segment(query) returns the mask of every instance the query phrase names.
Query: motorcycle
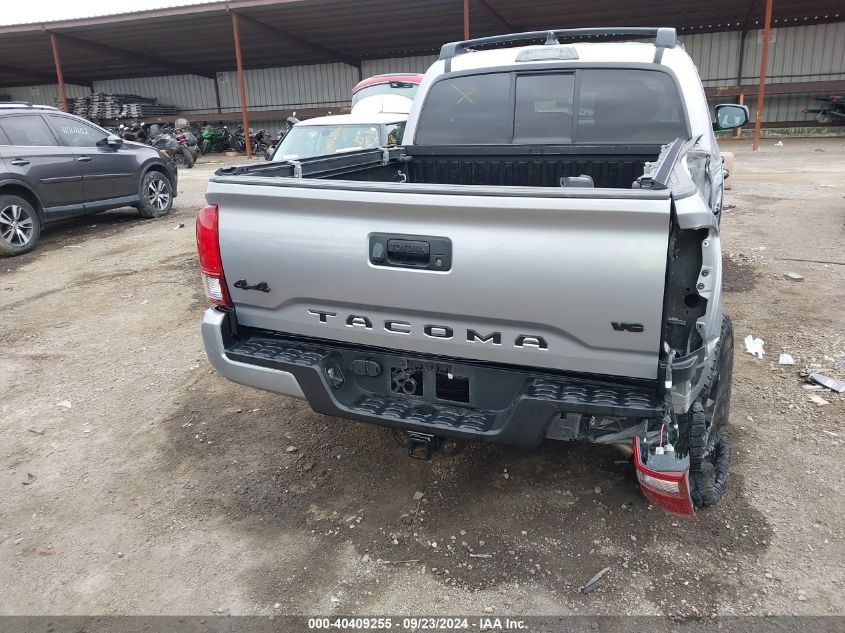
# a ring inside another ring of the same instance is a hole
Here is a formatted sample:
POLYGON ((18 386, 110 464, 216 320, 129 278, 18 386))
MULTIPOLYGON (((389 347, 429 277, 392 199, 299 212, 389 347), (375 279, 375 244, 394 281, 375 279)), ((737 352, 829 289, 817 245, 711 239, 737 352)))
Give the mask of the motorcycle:
POLYGON ((240 152, 244 152, 246 149, 246 141, 243 128, 242 126, 238 126, 235 131, 232 135, 231 139, 230 148, 235 151, 240 152))
POLYGON ((195 162, 201 153, 201 150, 196 135, 189 129, 183 129, 173 129, 173 135, 175 136, 176 140, 192 154, 194 160, 195 162))
POLYGON ((267 151, 269 144, 266 139, 266 132, 262 129, 260 129, 256 132, 250 134, 250 139, 253 155, 259 155, 263 154, 267 151))
POLYGON ((208 125, 203 128, 201 135, 202 136, 201 149, 202 153, 222 152, 232 147, 232 136, 226 126, 218 127, 208 125))
POLYGON ((818 122, 824 124, 828 124, 833 123, 838 125, 845 122, 845 99, 841 96, 831 96, 827 97, 815 97, 815 100, 824 104, 817 108, 802 108, 802 113, 807 114, 815 114, 818 122))
POLYGON ((169 156, 175 161, 177 166, 182 167, 192 168, 195 162, 194 156, 185 145, 181 143, 171 134, 161 131, 160 127, 156 126, 151 126, 150 132, 151 138, 149 144, 158 149, 160 152, 169 156), (152 136, 154 128, 157 134, 152 136))

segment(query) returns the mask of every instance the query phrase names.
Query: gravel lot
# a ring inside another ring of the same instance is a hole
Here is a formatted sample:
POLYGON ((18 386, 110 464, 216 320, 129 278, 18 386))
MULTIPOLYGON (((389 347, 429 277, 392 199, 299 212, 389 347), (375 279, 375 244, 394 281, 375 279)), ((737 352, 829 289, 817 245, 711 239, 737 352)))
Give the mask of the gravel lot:
POLYGON ((159 220, 143 221, 129 208, 48 228, 40 248, 26 256, 0 261, 0 445, 2 500, 0 507, 0 614, 251 614, 288 613, 401 614, 498 613, 543 614, 841 614, 845 611, 843 562, 845 395, 803 389, 799 372, 809 365, 845 379, 845 229, 845 139, 786 139, 780 148, 770 139, 753 155, 747 141, 723 143, 738 155, 723 226, 728 311, 738 336, 732 415, 735 458, 725 502, 687 522, 650 508, 637 489, 629 463, 615 449, 553 442, 531 450, 472 445, 456 456, 421 462, 407 458, 383 429, 313 414, 306 404, 228 383, 210 370, 198 332, 204 304, 195 257, 193 222, 208 176, 222 163, 206 161, 182 172, 175 212, 159 220), (742 340, 748 333, 765 339, 767 355, 760 361, 744 352, 742 340), (603 567, 610 567, 601 588, 585 596, 578 589, 603 567), (796 366, 777 366, 781 351, 795 356, 796 366), (787 281, 786 272, 801 274, 804 282, 787 281), (817 394, 830 404, 820 406, 808 400, 817 394))

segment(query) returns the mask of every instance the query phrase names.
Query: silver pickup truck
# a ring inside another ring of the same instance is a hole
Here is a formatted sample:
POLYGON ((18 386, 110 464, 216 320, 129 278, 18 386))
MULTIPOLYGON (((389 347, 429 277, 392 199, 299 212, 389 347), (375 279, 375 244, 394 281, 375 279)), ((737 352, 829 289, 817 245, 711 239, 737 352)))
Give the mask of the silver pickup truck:
POLYGON ((733 334, 721 307, 720 221, 724 174, 713 130, 738 127, 748 120, 744 106, 718 105, 713 124, 695 64, 677 43, 674 28, 564 30, 513 34, 447 44, 423 78, 400 148, 367 150, 305 160, 222 168, 210 181, 197 226, 202 279, 213 307, 206 311, 201 329, 209 358, 220 374, 238 383, 306 400, 319 413, 394 427, 413 456, 427 457, 447 438, 535 446, 546 438, 621 444, 631 447, 642 490, 650 500, 679 515, 718 501, 724 489, 730 456, 727 432, 733 334), (650 40, 646 42, 607 42, 607 35, 650 40))

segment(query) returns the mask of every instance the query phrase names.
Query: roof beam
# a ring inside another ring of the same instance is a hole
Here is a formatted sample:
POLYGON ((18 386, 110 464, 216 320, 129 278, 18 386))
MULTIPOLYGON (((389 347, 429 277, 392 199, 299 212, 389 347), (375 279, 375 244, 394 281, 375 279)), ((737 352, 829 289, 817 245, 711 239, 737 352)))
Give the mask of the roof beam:
POLYGON ((132 51, 91 41, 59 32, 49 31, 49 33, 54 33, 59 38, 69 44, 90 50, 97 53, 130 61, 139 62, 177 74, 191 74, 214 79, 215 75, 207 71, 179 62, 171 61, 152 55, 132 51))
MULTIPOLYGON (((23 77, 42 82, 45 84, 56 84, 56 75, 8 65, 4 64, 0 64, 0 73, 23 77)), ((80 85, 85 87, 92 88, 92 82, 74 78, 69 76, 66 80, 66 83, 71 84, 80 85)))
POLYGON ((354 67, 360 68, 361 60, 321 44, 311 41, 290 33, 240 12, 231 11, 237 14, 242 23, 263 31, 270 34, 274 37, 279 37, 298 47, 312 52, 324 57, 327 57, 347 64, 354 67))
POLYGON ((471 0, 472 4, 475 6, 485 15, 500 28, 504 29, 508 33, 516 32, 517 30, 484 0, 471 0))

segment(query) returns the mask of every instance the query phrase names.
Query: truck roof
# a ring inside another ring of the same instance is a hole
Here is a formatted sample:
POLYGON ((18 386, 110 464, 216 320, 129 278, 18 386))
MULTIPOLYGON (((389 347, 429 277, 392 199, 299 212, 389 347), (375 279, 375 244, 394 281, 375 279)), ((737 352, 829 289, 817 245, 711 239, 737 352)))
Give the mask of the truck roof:
POLYGON ((547 67, 556 70, 564 71, 588 64, 594 64, 609 68, 639 68, 668 72, 674 76, 683 101, 692 136, 701 137, 701 145, 708 148, 712 145, 712 122, 696 65, 677 40, 675 29, 632 27, 605 29, 573 29, 511 34, 450 43, 443 46, 439 58, 427 71, 411 111, 405 134, 405 142, 415 138, 418 119, 432 85, 443 77, 463 72, 510 72, 547 67), (617 38, 623 35, 639 41, 606 41, 607 36, 617 38), (565 38, 565 43, 558 42, 565 38))
MULTIPOLYGON (((629 42, 578 42, 566 44, 522 46, 470 52, 450 58, 452 72, 466 70, 503 67, 518 65, 522 63, 545 63, 557 66, 565 66, 567 62, 600 62, 653 64, 658 47, 651 43, 629 42)), ((680 52, 683 57, 687 55, 680 49, 666 49, 660 63, 669 66, 674 65, 674 53, 680 52)))

